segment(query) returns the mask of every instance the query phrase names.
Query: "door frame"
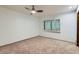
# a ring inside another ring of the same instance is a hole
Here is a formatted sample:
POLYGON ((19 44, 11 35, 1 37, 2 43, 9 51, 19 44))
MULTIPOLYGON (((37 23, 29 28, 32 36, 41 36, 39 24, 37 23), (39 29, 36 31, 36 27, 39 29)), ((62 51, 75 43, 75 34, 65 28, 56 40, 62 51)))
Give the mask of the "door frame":
POLYGON ((79 26, 79 19, 78 21, 79 15, 79 11, 77 14, 77 45, 79 48, 79 32, 78 34, 79 26))

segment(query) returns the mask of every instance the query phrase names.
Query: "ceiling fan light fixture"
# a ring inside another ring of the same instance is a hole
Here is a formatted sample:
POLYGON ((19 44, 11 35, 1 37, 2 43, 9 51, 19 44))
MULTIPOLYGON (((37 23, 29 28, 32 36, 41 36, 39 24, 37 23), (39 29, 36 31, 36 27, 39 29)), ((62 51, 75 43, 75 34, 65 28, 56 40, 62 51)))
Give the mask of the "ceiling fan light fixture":
POLYGON ((37 12, 34 10, 32 10, 31 13, 35 14, 37 12))
POLYGON ((42 13, 44 11, 42 10, 36 10, 34 5, 33 4, 31 9, 26 7, 25 8, 25 9, 30 10, 31 15, 37 13, 42 13))

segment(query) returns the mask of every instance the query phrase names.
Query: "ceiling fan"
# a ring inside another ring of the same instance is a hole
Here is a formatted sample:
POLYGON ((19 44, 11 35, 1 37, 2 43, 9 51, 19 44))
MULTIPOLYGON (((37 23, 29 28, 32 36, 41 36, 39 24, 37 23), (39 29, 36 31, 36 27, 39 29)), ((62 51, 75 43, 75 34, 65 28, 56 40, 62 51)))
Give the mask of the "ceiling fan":
POLYGON ((37 13, 42 13, 44 11, 42 10, 36 10, 34 5, 33 4, 31 9, 26 7, 24 8, 26 9, 30 11, 31 11, 31 15, 37 13))

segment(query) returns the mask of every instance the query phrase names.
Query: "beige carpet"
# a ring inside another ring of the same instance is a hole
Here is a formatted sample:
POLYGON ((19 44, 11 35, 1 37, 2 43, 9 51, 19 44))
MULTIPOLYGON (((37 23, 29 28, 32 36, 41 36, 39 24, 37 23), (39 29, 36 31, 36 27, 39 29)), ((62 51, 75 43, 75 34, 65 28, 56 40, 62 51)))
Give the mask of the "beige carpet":
POLYGON ((27 53, 35 54, 39 53, 48 54, 53 54, 51 53, 56 54, 60 54, 61 53, 62 54, 67 53, 67 54, 72 53, 76 54, 74 53, 79 53, 79 48, 73 43, 66 42, 53 39, 51 39, 43 37, 34 37, 36 38, 32 38, 27 40, 27 39, 22 41, 11 44, 0 47, 0 53, 6 53, 10 54, 8 53, 12 54, 16 54, 14 53, 21 54, 25 53, 29 54, 27 53))

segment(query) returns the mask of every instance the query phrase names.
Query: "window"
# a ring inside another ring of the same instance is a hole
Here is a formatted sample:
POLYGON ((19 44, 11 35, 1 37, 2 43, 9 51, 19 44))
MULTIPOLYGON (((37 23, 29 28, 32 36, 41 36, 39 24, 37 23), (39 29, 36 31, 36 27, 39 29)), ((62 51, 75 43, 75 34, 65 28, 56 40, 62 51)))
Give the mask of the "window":
POLYGON ((55 19, 57 20, 45 20, 44 23, 44 30, 47 31, 58 33, 60 32, 60 19, 55 19))
POLYGON ((51 20, 46 20, 48 21, 44 21, 44 29, 47 30, 51 30, 52 29, 51 26, 51 20))

